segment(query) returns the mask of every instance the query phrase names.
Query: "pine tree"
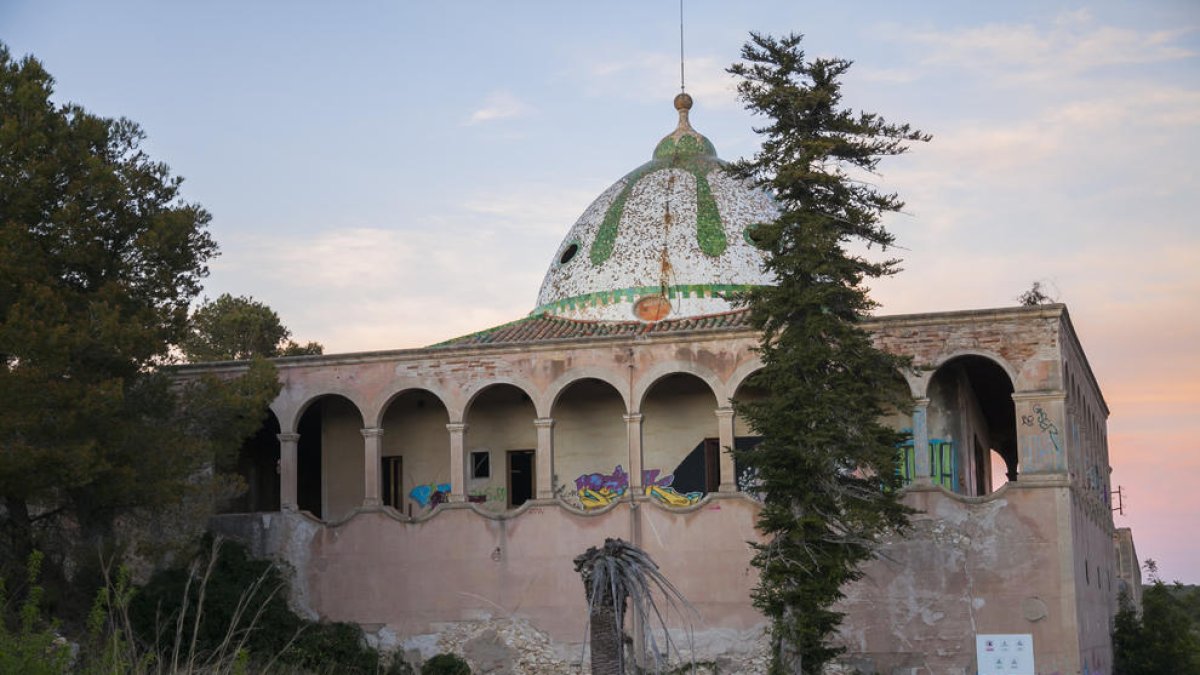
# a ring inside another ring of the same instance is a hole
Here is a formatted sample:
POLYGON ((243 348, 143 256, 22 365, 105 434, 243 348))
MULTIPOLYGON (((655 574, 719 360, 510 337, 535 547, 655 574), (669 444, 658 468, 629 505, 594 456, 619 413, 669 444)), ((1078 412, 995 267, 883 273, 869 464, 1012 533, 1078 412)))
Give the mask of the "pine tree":
POLYGON ((767 266, 777 283, 748 293, 752 324, 761 331, 760 353, 764 366, 753 379, 767 393, 764 400, 737 406, 764 440, 755 448, 739 452, 739 463, 756 473, 764 503, 757 524, 766 542, 758 546, 753 562, 761 574, 753 599, 772 621, 775 650, 773 672, 816 673, 840 651, 827 642, 842 618, 831 606, 842 597, 842 585, 860 577, 859 565, 871 557, 881 534, 905 527, 908 511, 898 497, 897 445, 904 437, 879 422, 905 360, 877 349, 860 323, 874 307, 863 281, 897 272, 897 260, 874 261, 847 249, 855 243, 886 250, 894 241, 881 222, 882 215, 902 209, 900 199, 866 182, 882 157, 902 154, 910 143, 930 138, 907 125, 890 124, 876 115, 842 108, 840 78, 852 64, 842 59, 806 59, 799 34, 776 38, 752 33, 731 73, 741 78, 738 95, 750 111, 769 120, 757 131, 763 138, 761 151, 733 167, 733 173, 772 192, 782 213, 775 222, 758 226, 751 236, 767 253, 767 266))

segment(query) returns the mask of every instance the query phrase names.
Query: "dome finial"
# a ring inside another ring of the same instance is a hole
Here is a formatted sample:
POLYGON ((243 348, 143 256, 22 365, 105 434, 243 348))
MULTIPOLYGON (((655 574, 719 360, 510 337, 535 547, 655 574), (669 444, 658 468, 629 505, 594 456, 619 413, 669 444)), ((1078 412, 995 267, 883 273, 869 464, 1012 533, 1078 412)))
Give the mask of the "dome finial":
POLYGON ((694 131, 691 126, 689 121, 688 114, 693 105, 693 99, 688 93, 680 93, 674 97, 674 106, 679 114, 679 122, 677 131, 694 131))

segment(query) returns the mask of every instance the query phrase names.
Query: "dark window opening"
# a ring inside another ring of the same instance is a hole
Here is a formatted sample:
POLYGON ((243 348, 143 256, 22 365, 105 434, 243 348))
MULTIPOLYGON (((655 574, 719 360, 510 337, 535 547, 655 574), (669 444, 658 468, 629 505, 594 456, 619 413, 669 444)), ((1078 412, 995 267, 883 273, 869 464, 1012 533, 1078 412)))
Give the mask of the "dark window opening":
POLYGON ((471 452, 471 478, 488 478, 491 476, 490 469, 490 453, 485 451, 471 452))
POLYGON ((384 456, 382 460, 382 476, 383 480, 382 491, 382 500, 384 505, 402 511, 403 487, 402 456, 384 456))
POLYGON ((507 452, 507 491, 509 508, 518 507, 534 497, 535 475, 535 450, 512 450, 507 452))

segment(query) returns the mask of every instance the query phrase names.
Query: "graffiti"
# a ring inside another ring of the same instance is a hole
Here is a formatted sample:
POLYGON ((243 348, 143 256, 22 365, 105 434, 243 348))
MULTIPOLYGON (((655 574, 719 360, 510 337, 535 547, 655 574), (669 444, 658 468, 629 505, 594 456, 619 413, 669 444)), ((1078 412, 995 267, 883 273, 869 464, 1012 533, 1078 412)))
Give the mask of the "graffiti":
MULTIPOLYGON (((628 473, 618 464, 611 474, 594 473, 581 475, 575 480, 576 490, 581 506, 586 509, 593 509, 606 506, 618 500, 627 493, 629 486, 628 473)), ((661 469, 650 469, 642 472, 645 495, 669 506, 688 506, 697 502, 703 496, 702 492, 679 493, 672 486, 674 475, 670 474, 660 477, 661 469)))
POLYGON ((472 490, 468 493, 467 500, 470 503, 477 503, 498 502, 507 503, 507 489, 502 486, 491 486, 472 490))
POLYGON ((1029 427, 1037 426, 1046 436, 1026 435, 1022 437, 1022 460, 1030 470, 1047 470, 1060 471, 1065 469, 1065 464, 1060 437, 1060 430, 1041 405, 1034 404, 1031 415, 1022 415, 1021 420, 1023 425, 1029 427))
POLYGON ((410 498, 422 508, 433 507, 448 501, 451 488, 450 483, 445 483, 437 484, 431 483, 417 486, 412 489, 409 494, 410 498))
POLYGON ((1037 422, 1040 430, 1044 432, 1048 433, 1056 451, 1061 453, 1061 446, 1059 440, 1059 430, 1056 424, 1051 420, 1045 410, 1039 405, 1035 405, 1033 410, 1037 417, 1037 422))

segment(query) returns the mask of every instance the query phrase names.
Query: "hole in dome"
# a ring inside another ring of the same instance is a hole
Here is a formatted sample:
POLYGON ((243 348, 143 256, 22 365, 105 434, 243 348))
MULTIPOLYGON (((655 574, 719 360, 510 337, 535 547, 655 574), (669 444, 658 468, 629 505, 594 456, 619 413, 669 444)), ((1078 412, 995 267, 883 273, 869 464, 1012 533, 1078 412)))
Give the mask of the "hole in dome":
POLYGON ((573 259, 579 250, 579 245, 576 243, 572 243, 564 250, 560 257, 559 262, 560 265, 565 265, 573 259))

